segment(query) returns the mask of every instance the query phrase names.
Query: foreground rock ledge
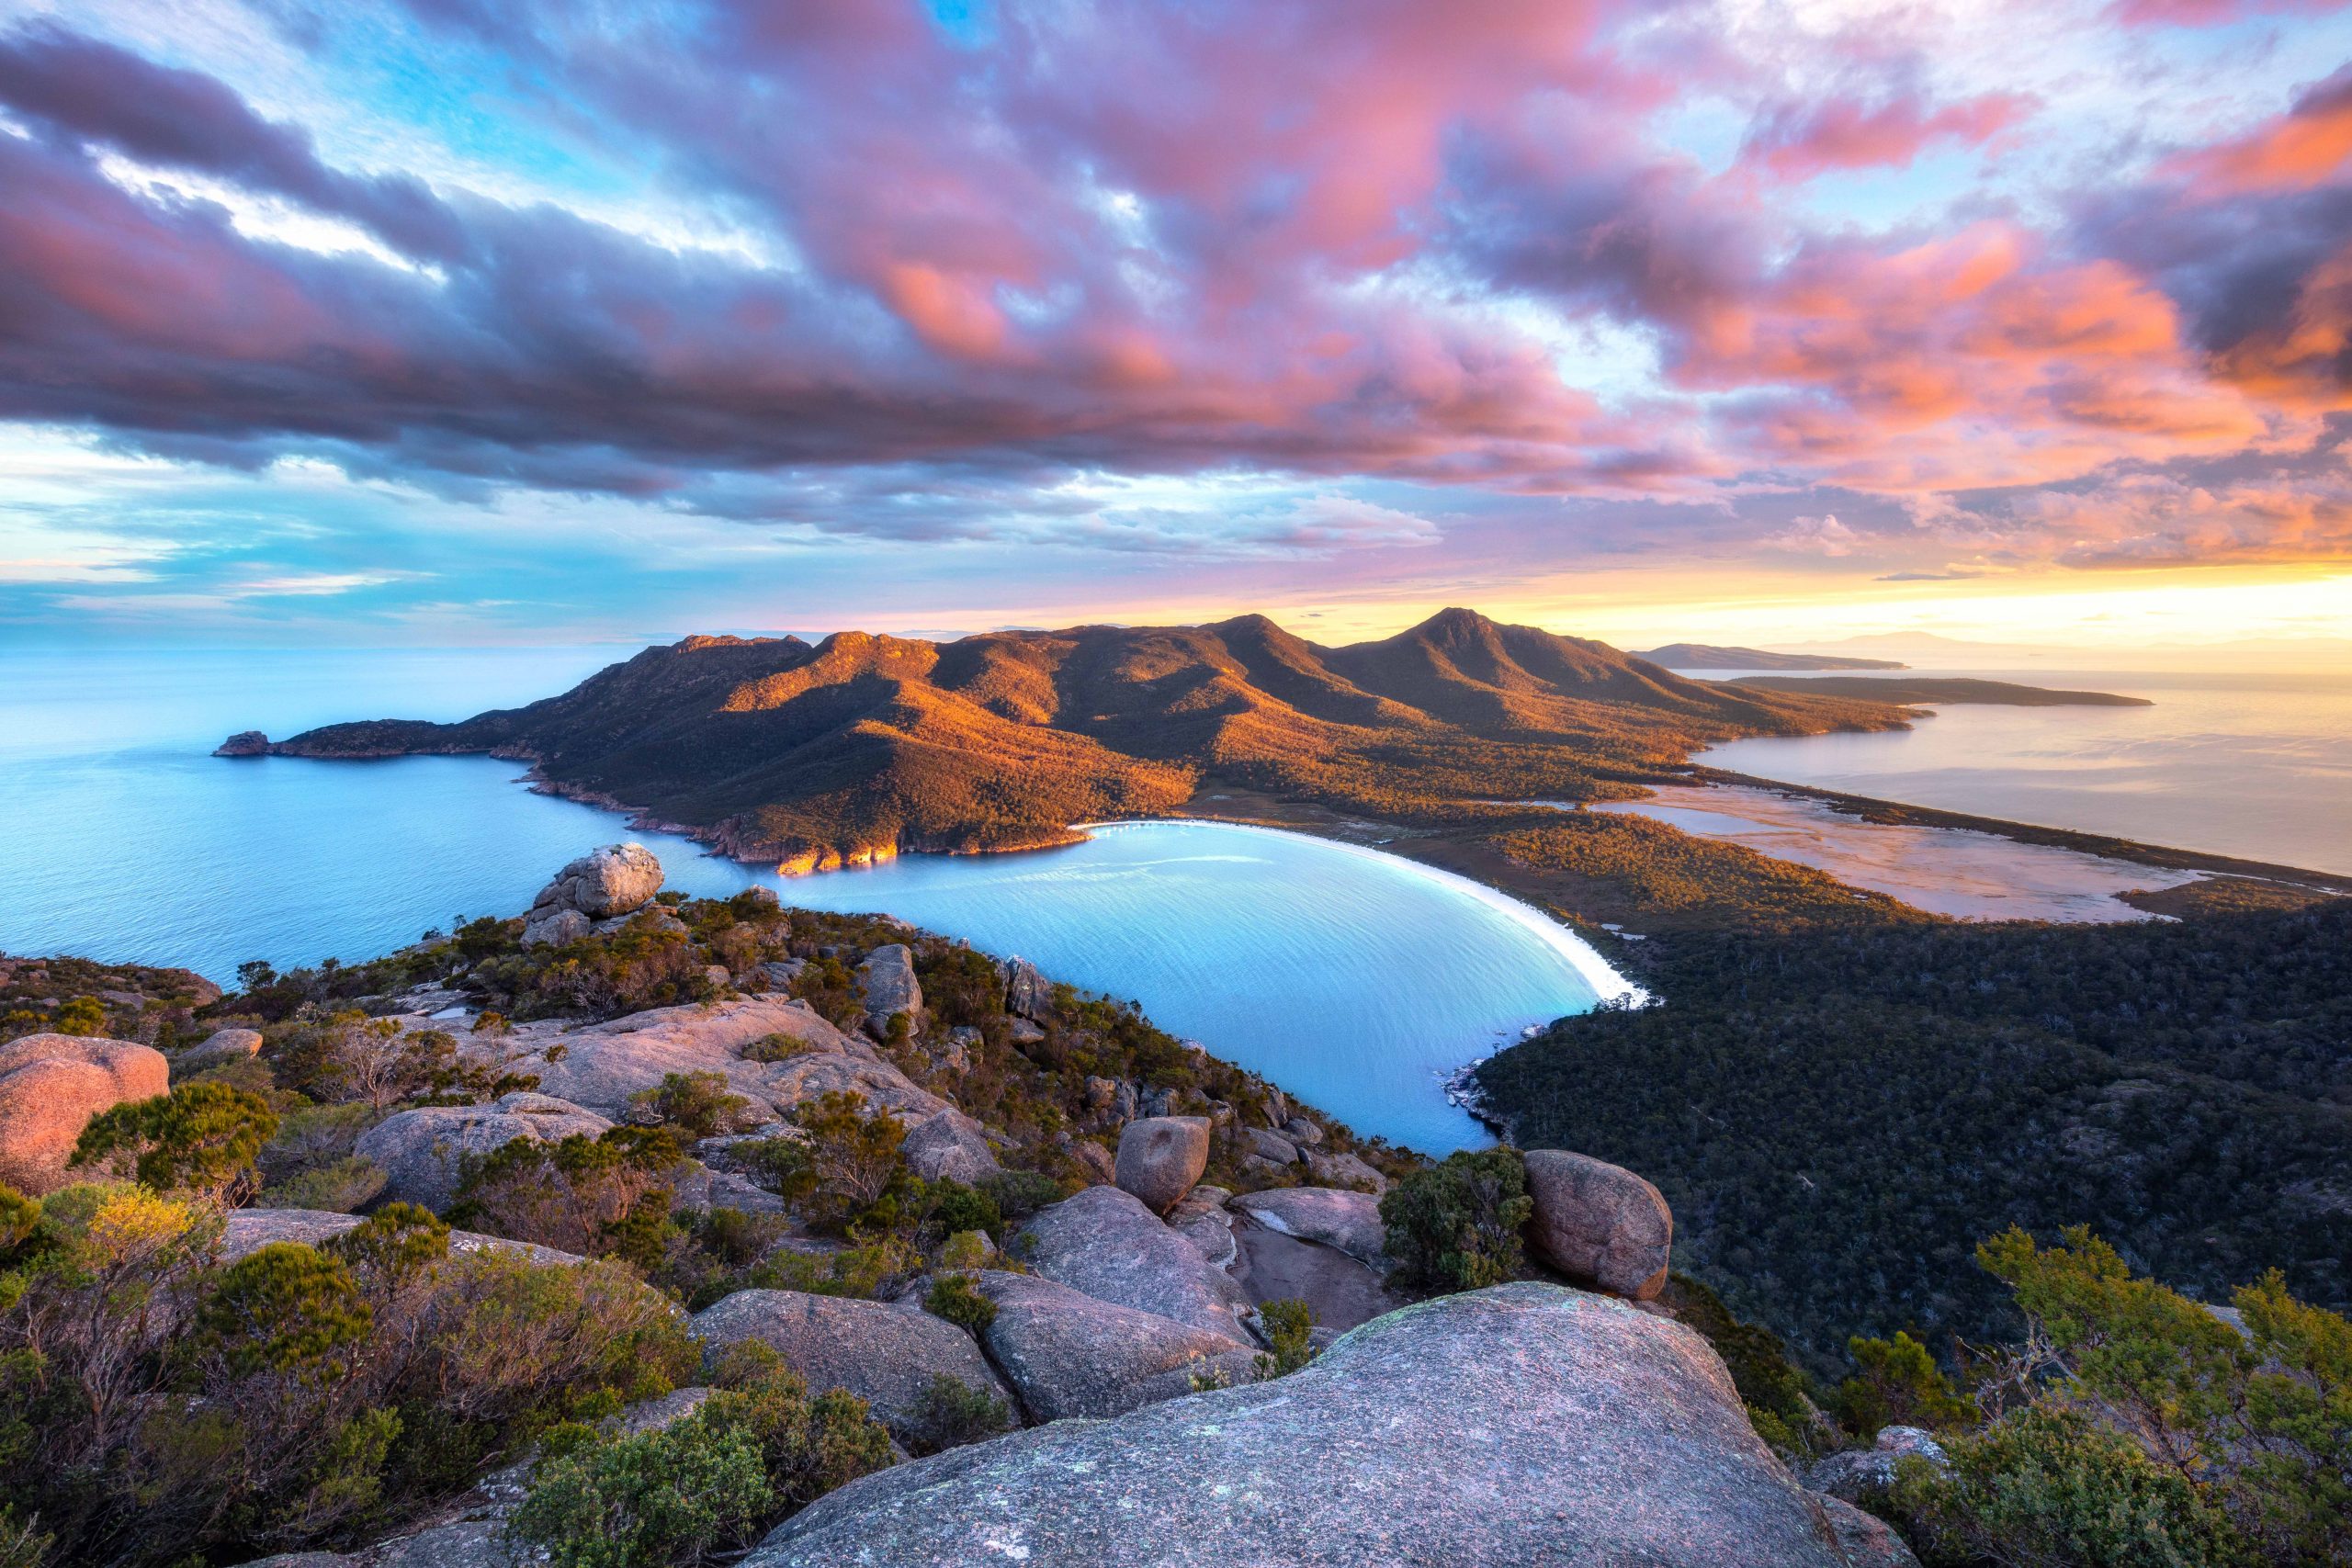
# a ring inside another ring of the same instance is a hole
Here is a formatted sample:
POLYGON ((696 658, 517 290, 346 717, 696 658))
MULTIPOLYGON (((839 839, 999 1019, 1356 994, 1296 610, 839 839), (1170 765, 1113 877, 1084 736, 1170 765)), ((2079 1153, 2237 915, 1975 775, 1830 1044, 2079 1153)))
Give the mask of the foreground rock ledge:
POLYGON ((1176 1399, 1103 1422, 1066 1421, 878 1472, 830 1495, 779 1528, 746 1562, 757 1568, 1023 1562, 1030 1568, 1227 1568, 1230 1565, 1373 1568, 1382 1565, 1627 1565, 1647 1568, 1854 1568, 1825 1511, 1754 1436, 1723 1364, 1694 1332, 1600 1296, 1525 1282, 1426 1303, 1388 1314, 1344 1337, 1310 1367, 1283 1380, 1176 1399))

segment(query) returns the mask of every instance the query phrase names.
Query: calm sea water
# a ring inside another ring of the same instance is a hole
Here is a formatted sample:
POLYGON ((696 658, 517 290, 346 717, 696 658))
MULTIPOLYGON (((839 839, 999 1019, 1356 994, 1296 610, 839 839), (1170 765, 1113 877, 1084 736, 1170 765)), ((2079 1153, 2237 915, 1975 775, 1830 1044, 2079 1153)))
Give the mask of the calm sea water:
POLYGON ((1713 749, 1703 761, 1740 773, 1897 801, 2352 874, 2352 677, 2037 670, 1920 670, 1913 674, 1974 675, 2052 687, 2105 691, 2151 699, 2154 706, 2027 708, 1951 705, 1906 732, 1741 740, 1713 749))
MULTIPOLYGON (((520 788, 517 764, 467 757, 361 762, 213 759, 206 753, 232 730, 258 727, 278 737, 332 718, 374 715, 449 718, 557 692, 620 653, 578 649, 428 653, 0 655, 0 816, 11 836, 9 898, 0 904, 0 950, 189 965, 223 981, 246 958, 289 964, 374 956, 464 914, 518 911, 556 866, 585 848, 634 835, 662 855, 673 887, 723 895, 768 877, 664 835, 626 834, 614 816, 520 788)), ((1438 1076, 1535 1023, 1588 1008, 1616 981, 1589 951, 1547 919, 1491 891, 1377 852, 1229 825, 1113 825, 1081 846, 1012 857, 929 858, 782 884, 786 902, 842 910, 887 911, 989 950, 1022 953, 1058 978, 1142 1004, 1154 1020, 1272 1077, 1361 1130, 1435 1153, 1489 1141, 1439 1093, 1438 1076)))

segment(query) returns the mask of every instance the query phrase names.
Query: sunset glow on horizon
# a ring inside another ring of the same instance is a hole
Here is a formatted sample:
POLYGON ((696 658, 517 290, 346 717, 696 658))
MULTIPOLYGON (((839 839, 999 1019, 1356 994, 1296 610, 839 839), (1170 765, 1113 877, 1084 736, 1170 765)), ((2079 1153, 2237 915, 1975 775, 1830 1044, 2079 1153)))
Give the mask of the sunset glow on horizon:
POLYGON ((1674 639, 1793 646, 1905 633, 2097 650, 2286 643, 2281 661, 2341 669, 2352 632, 2352 15, 2333 0, 1764 0, 1068 5, 1037 0, 686 0, 644 6, 292 0, 0 4, 0 641, 515 643, 838 626, 923 632, 1266 613, 1319 641, 1387 633, 1447 603, 1635 647, 1674 639))

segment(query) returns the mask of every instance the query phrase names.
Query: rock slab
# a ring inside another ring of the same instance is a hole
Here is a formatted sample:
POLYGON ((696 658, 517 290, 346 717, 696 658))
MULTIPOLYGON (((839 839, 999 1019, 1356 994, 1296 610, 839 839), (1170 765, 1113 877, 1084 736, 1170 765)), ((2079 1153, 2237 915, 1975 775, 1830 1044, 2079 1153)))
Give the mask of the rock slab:
POLYGON ((913 1305, 777 1290, 738 1291, 694 1316, 694 1330, 707 1343, 718 1347, 753 1338, 775 1348, 814 1392, 841 1387, 868 1401, 872 1413, 903 1440, 914 1431, 917 1410, 934 1376, 947 1376, 1017 1407, 1012 1396, 966 1331, 913 1305))
POLYGON ((1250 1342, 1240 1317, 1250 1309, 1246 1294, 1226 1273, 1211 1266, 1193 1244, 1169 1227, 1133 1195, 1114 1186, 1096 1186, 1035 1213, 1016 1237, 1011 1251, 1045 1278, 1102 1301, 1148 1313, 1242 1343, 1250 1342))
POLYGON ((1029 1415, 1038 1422, 1113 1416, 1192 1393, 1194 1373, 1242 1383, 1252 1374, 1256 1353, 1220 1334, 1208 1333, 1154 1314, 1102 1302, 1038 1277, 990 1270, 978 1275, 979 1290, 999 1307, 995 1317, 981 1336, 990 1356, 1015 1387, 1029 1415))
POLYGON ((1165 1214, 1192 1190, 1205 1171, 1210 1147, 1211 1122, 1204 1117, 1160 1116, 1130 1121, 1122 1133, 1114 1162, 1115 1184, 1157 1214, 1165 1214))
POLYGON ((1264 1225, 1282 1234, 1338 1249, 1369 1268, 1385 1274, 1395 1266, 1385 1251, 1385 1227, 1380 1213, 1378 1199, 1367 1193, 1332 1189, 1293 1188, 1243 1193, 1230 1200, 1229 1206, 1252 1216, 1264 1225))
POLYGON ((399 1112, 359 1136, 353 1153, 374 1162, 387 1173, 386 1200, 414 1202, 440 1213, 455 1200, 466 1156, 485 1156, 520 1137, 553 1143, 578 1133, 594 1139, 614 1123, 577 1104, 541 1093, 512 1093, 489 1105, 426 1108, 399 1112))
POLYGON ((1556 1150, 1532 1150, 1525 1155, 1528 1189, 1534 1204, 1528 1233, 1539 1255, 1566 1275, 1634 1300, 1651 1300, 1663 1289, 1668 1276, 1672 1232, 1671 1211, 1657 1187, 1628 1169, 1579 1154, 1556 1150))
POLYGON ((1236 1564, 1330 1568, 1401 1565, 1690 1568, 1848 1568, 1827 1516, 1754 1435, 1724 1365, 1695 1333, 1616 1301, 1554 1286, 1521 1282, 1428 1302, 1390 1314, 1345 1336, 1310 1367, 1278 1381, 1184 1397, 1101 1422, 1062 1422, 882 1472, 826 1496, 775 1530, 748 1562, 754 1568, 941 1565, 1016 1561, 1033 1568, 1223 1568, 1236 1564))
POLYGON ((144 1045, 97 1037, 41 1032, 23 1036, 0 1045, 0 1180, 30 1197, 46 1196, 80 1177, 67 1166, 83 1130, 94 1116, 118 1104, 154 1098, 169 1093, 169 1062, 161 1053, 144 1045))
POLYGON ((890 1019, 900 1012, 907 1015, 910 1027, 920 1028, 924 1002, 914 967, 911 949, 899 942, 874 949, 859 964, 854 976, 865 1011, 865 1026, 878 1039, 887 1039, 890 1019))

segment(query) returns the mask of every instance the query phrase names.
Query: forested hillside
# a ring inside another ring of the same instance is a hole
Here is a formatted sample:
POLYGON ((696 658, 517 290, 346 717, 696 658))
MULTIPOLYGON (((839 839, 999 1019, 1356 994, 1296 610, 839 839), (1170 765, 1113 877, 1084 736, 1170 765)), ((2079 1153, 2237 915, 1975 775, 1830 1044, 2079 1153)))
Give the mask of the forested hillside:
POLYGON ((1644 945, 1638 968, 1664 1006, 1568 1019, 1483 1067, 1479 1081, 1524 1146, 1569 1146, 1643 1170, 1667 1191, 1680 1223, 1677 1254, 1736 1305, 1819 1354, 1854 1332, 1991 1337, 2004 1327, 1997 1287, 1970 1260, 1976 1241, 2014 1223, 2041 1234, 2087 1223, 2143 1270, 2211 1298, 2275 1265, 2305 1299, 2341 1308, 2352 1291, 2352 900, 2297 912, 2227 915, 2178 924, 2064 927, 1861 922, 1769 934, 1716 930, 1666 932, 1644 945))

